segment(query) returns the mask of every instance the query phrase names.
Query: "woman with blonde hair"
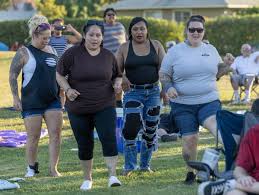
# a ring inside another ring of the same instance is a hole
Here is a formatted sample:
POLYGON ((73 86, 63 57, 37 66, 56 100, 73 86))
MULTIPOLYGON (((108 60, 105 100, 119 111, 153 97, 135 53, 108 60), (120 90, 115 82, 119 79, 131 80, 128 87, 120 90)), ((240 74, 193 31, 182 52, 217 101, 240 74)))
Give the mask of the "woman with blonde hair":
POLYGON ((39 173, 38 168, 37 155, 39 138, 40 138, 42 123, 42 119, 44 119, 48 128, 49 136, 50 174, 52 176, 61 176, 57 169, 57 166, 59 158, 61 138, 62 118, 62 110, 58 92, 58 86, 56 80, 56 73, 57 55, 54 49, 50 46, 48 44, 51 34, 50 25, 46 17, 39 15, 35 15, 28 21, 29 33, 31 39, 31 43, 27 47, 23 47, 18 50, 11 63, 9 75, 9 81, 13 97, 13 104, 15 109, 21 111, 27 133, 26 156, 28 165, 25 177, 33 177, 37 173, 39 173), (22 78, 21 99, 18 94, 18 89, 17 78, 21 71, 23 76, 22 78))

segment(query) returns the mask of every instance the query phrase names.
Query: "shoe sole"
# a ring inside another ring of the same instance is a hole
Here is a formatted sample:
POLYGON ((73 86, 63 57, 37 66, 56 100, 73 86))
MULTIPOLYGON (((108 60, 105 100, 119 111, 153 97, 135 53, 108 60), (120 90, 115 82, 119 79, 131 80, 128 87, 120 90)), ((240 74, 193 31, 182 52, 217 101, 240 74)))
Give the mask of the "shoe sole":
POLYGON ((122 185, 119 183, 114 183, 109 187, 117 187, 122 185))

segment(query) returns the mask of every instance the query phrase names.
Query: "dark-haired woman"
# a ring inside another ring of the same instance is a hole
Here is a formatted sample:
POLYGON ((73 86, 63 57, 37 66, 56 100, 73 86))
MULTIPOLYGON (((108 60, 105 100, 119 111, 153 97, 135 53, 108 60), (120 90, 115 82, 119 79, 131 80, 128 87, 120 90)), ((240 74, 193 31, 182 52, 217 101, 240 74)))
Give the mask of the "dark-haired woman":
MULTIPOLYGON (((223 62, 215 47, 213 45, 203 42, 204 33, 205 33, 204 25, 205 21, 202 16, 196 15, 198 16, 192 16, 187 23, 186 30, 187 39, 183 42, 171 48, 168 52, 163 60, 160 71, 160 79, 164 89, 170 98, 172 115, 175 121, 177 127, 181 132, 183 140, 183 145, 182 154, 185 161, 195 160, 197 155, 197 146, 199 125, 201 125, 216 135, 216 112, 221 109, 221 104, 216 84, 216 79, 223 75, 219 67, 224 67, 223 62)), ((186 184, 190 184, 194 182, 196 177, 191 168, 188 166, 188 172, 185 181, 186 184)), ((226 70, 228 71, 231 60, 227 56, 226 65, 226 70)))
POLYGON ((78 154, 84 174, 84 181, 80 188, 82 190, 90 190, 92 187, 92 169, 93 159, 94 137, 93 135, 95 126, 102 145, 104 159, 108 168, 109 176, 108 185, 109 187, 122 185, 116 176, 116 167, 118 154, 115 134, 116 122, 115 97, 115 92, 121 92, 121 74, 117 66, 116 59, 112 53, 102 47, 103 35, 103 23, 96 20, 89 20, 83 28, 83 40, 81 45, 70 48, 64 53, 60 59, 57 70, 57 80, 61 87, 65 90, 67 97, 66 106, 71 126, 78 145, 78 154), (68 74, 68 81, 64 78, 68 74))
POLYGON ((143 129, 142 136, 142 140, 140 156, 140 164, 139 166, 140 170, 144 171, 153 172, 150 168, 150 162, 156 139, 156 131, 158 127, 160 108, 160 91, 158 83, 159 77, 158 72, 165 53, 164 49, 160 42, 155 40, 151 40, 148 35, 148 23, 143 17, 136 17, 132 19, 129 28, 129 41, 121 45, 117 53, 117 59, 119 67, 125 72, 123 82, 123 87, 125 91, 123 100, 124 116, 124 126, 122 131, 125 142, 124 152, 125 156, 124 170, 123 174, 127 176, 133 171, 137 169, 137 156, 136 139, 140 130, 143 129))

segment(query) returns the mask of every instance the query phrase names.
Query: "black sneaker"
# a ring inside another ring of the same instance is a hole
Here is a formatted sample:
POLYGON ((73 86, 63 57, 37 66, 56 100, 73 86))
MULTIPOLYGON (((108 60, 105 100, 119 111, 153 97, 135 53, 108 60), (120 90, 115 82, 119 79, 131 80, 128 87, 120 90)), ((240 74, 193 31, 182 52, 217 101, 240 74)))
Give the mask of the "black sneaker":
POLYGON ((225 188, 226 184, 226 180, 222 179, 218 180, 214 182, 210 181, 206 182, 203 182, 203 183, 199 185, 198 190, 198 195, 223 195, 224 193, 225 188))
POLYGON ((188 172, 186 176, 186 178, 184 182, 186 185, 190 185, 194 183, 195 181, 196 175, 192 172, 188 172))

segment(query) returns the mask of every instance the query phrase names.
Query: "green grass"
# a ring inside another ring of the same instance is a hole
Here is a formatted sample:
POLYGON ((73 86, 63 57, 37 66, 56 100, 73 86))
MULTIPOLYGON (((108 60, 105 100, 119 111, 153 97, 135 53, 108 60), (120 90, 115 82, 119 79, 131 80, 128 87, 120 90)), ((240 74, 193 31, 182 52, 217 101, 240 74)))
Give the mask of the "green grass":
MULTIPOLYGON (((123 187, 109 189, 107 186, 107 172, 103 160, 99 141, 96 141, 95 146, 94 158, 93 177, 94 182, 93 189, 87 194, 132 194, 136 195, 149 194, 163 194, 192 195, 196 194, 198 184, 187 186, 182 184, 186 171, 184 162, 181 156, 181 140, 176 142, 166 143, 160 143, 158 151, 153 154, 152 167, 156 172, 152 174, 142 173, 135 173, 128 178, 121 176, 118 177, 123 182, 123 187)), ((38 158, 40 163, 40 173, 37 177, 30 179, 26 179, 26 182, 20 183, 21 188, 17 190, 1 191, 0 194, 10 194, 14 193, 23 194, 80 194, 79 188, 83 180, 82 173, 77 155, 77 152, 70 150, 76 147, 76 143, 74 138, 66 116, 64 116, 65 122, 62 133, 62 148, 60 158, 59 169, 63 176, 59 178, 53 178, 48 176, 48 138, 44 138, 40 141, 38 158)), ((12 100, 8 83, 8 71, 13 54, 9 52, 7 56, 0 52, 0 130, 9 129, 14 129, 20 131, 25 131, 23 121, 20 116, 20 113, 3 109, 12 105, 12 100)), ((7 179, 13 177, 23 177, 26 165, 25 158, 25 148, 0 148, 0 179, 7 179)), ((235 106, 229 106, 228 104, 232 94, 228 76, 220 80, 218 84, 221 96, 225 109, 234 110, 239 110, 248 109, 248 106, 241 105, 235 106)), ((199 160, 206 147, 213 147, 215 142, 212 136, 206 131, 200 132, 199 153, 199 160)), ((124 158, 120 155, 117 171, 120 174, 124 158)))

